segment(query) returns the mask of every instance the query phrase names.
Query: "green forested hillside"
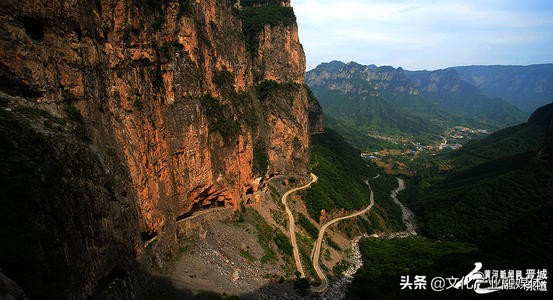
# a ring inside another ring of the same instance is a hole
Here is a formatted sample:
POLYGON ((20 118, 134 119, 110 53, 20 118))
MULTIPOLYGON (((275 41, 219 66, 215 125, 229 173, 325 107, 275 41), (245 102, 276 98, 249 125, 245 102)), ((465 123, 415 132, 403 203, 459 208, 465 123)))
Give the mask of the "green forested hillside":
POLYGON ((364 150, 367 149, 381 150, 387 148, 393 148, 398 146, 394 144, 380 139, 369 136, 365 130, 354 125, 353 126, 353 122, 347 120, 335 118, 329 115, 325 115, 324 120, 325 126, 334 130, 346 140, 350 144, 355 148, 364 150))
MULTIPOLYGON (((412 283, 414 275, 425 275, 428 281, 435 276, 447 277, 454 276, 460 277, 467 274, 472 268, 473 259, 476 249, 474 245, 465 243, 441 241, 435 241, 419 237, 400 239, 362 239, 359 244, 364 264, 357 273, 348 291, 346 299, 424 299, 432 296, 437 297, 446 297, 444 293, 433 292, 428 286, 426 291, 401 290, 399 283, 402 276, 409 275, 412 283)), ((442 299, 451 299, 456 296, 460 299, 467 298, 467 293, 456 291, 453 293, 447 293, 447 298, 442 299)))
POLYGON ((535 152, 539 150, 542 145, 545 136, 545 132, 550 120, 553 115, 553 102, 536 110, 530 117, 528 122, 501 130, 494 133, 482 140, 472 142, 468 144, 460 151, 448 154, 453 160, 458 170, 460 170, 496 159, 505 158, 514 155, 529 152, 535 152))
POLYGON ((348 141, 366 149, 377 150, 372 141, 360 142, 361 138, 355 138, 354 132, 360 132, 363 137, 370 132, 386 136, 397 136, 413 138, 423 144, 430 144, 441 140, 441 136, 448 128, 459 125, 474 128, 484 128, 492 130, 522 122, 527 115, 512 105, 500 99, 489 98, 480 92, 478 88, 460 79, 455 70, 448 70, 411 72, 390 67, 364 66, 353 62, 346 64, 339 62, 324 63, 307 73, 306 82, 317 97, 326 115, 330 116, 337 121, 327 125, 346 137, 348 141))
MULTIPOLYGON (((537 153, 543 143, 546 126, 553 115, 553 104, 541 108, 534 113, 527 123, 500 131, 478 142, 473 143, 458 153, 450 157, 455 171, 428 179, 423 175, 416 176, 410 183, 410 188, 400 196, 416 213, 420 232, 431 238, 481 243, 492 245, 498 243, 497 237, 516 239, 520 238, 516 224, 520 224, 531 219, 539 218, 538 214, 549 210, 553 204, 553 161, 540 158, 537 153)), ((541 237, 537 243, 533 243, 532 248, 540 245, 553 251, 552 245, 546 242, 551 236, 551 232, 541 237)), ((510 253, 524 252, 523 246, 510 248, 510 253)), ((533 233, 527 233, 524 238, 532 238, 533 233)))
MULTIPOLYGON (((318 182, 304 192, 303 197, 312 218, 318 221, 322 209, 328 211, 344 209, 350 211, 360 209, 369 204, 370 200, 370 190, 362 180, 376 176, 376 168, 368 166, 366 162, 360 157, 360 152, 346 143, 341 136, 331 129, 325 129, 325 133, 312 136, 311 154, 312 158, 312 170, 319 178, 318 182)), ((387 195, 398 185, 395 178, 383 175, 375 180, 371 180, 371 185, 376 192, 375 198, 376 206, 374 211, 384 218, 390 228, 397 229, 402 229, 401 212, 387 195)))
MULTIPOLYGON (((464 299, 477 296, 474 292, 453 290, 439 293, 427 290, 422 292, 401 291, 398 287, 401 276, 425 275, 431 278, 435 276, 445 277, 452 276, 460 277, 472 270, 474 262, 482 262, 485 269, 504 269, 551 268, 553 261, 553 223, 550 219, 553 214, 553 160, 538 157, 538 150, 543 144, 545 128, 553 116, 553 104, 539 108, 525 124, 503 130, 469 146, 456 155, 446 154, 432 159, 448 159, 455 166, 453 171, 434 174, 430 172, 421 172, 409 182, 407 191, 400 194, 400 199, 416 213, 419 233, 427 238, 415 238, 384 240, 376 239, 364 239, 360 244, 364 265, 357 273, 348 293, 348 299, 363 299, 367 298, 390 299, 406 298, 413 299, 464 299)), ((548 294, 519 291, 509 291, 485 296, 494 299, 509 297, 531 299, 548 294)))
POLYGON ((383 97, 378 96, 366 95, 344 94, 340 91, 324 90, 314 88, 313 90, 316 95, 326 114, 338 119, 343 120, 358 128, 376 131, 386 134, 409 135, 419 135, 432 132, 441 133, 440 128, 424 118, 405 112, 408 107, 401 107, 383 97))
POLYGON ((437 104, 440 108, 445 109, 449 112, 466 116, 469 116, 476 121, 492 125, 507 126, 520 123, 528 115, 513 105, 500 98, 494 98, 486 96, 475 86, 461 79, 457 72, 453 69, 443 69, 445 70, 404 72, 413 83, 416 88, 420 90, 422 96, 433 103, 437 104))
POLYGON ((452 175, 441 182, 419 192, 408 204, 416 212, 422 233, 432 238, 468 241, 481 241, 495 231, 505 229, 520 216, 537 207, 553 204, 553 165, 549 162, 536 158, 536 152, 529 152, 490 162, 476 166, 461 173, 452 175))
POLYGON ((411 95, 391 95, 383 96, 344 94, 338 91, 313 89, 329 120, 326 125, 335 130, 345 137, 347 141, 362 149, 369 149, 376 150, 383 147, 389 146, 385 141, 372 138, 367 134, 371 132, 383 135, 411 137, 415 137, 417 141, 426 144, 438 141, 446 128, 461 124, 471 127, 479 127, 496 128, 489 125, 446 112, 429 103, 420 97, 411 95))

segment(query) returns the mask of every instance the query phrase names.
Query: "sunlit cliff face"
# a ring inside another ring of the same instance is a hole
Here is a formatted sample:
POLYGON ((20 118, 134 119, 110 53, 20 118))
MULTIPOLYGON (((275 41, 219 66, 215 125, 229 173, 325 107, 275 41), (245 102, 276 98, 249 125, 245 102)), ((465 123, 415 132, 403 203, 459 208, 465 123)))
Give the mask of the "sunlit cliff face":
MULTIPOLYGON (((3 16, 0 20, 0 77, 14 87, 6 91, 20 97, 9 104, 43 109, 58 117, 65 117, 68 106, 82 116, 85 139, 83 147, 90 147, 106 167, 103 172, 118 175, 116 184, 127 187, 121 204, 133 211, 132 220, 118 220, 124 228, 132 228, 127 239, 135 255, 154 255, 154 264, 163 264, 161 253, 173 253, 176 240, 176 219, 196 208, 209 205, 236 206, 257 191, 261 179, 276 174, 306 172, 310 130, 307 92, 302 85, 305 74, 305 57, 299 40, 297 25, 266 25, 257 35, 259 43, 255 53, 247 50, 241 20, 233 1, 169 1, 165 4, 146 4, 128 0, 87 2, 77 1, 32 2, 26 1, 4 1, 0 6, 3 16), (284 93, 269 91, 264 100, 259 97, 256 87, 267 80, 294 86, 284 93), (144 250, 139 233, 146 237, 158 237, 153 250, 144 250), (259 171, 254 166, 260 155, 266 167, 259 171)), ((109 258, 101 259, 99 254, 87 275, 107 268, 109 258)), ((78 239, 75 243, 91 245, 96 243, 97 234, 78 239)), ((89 280, 82 288, 85 294, 93 289, 94 275, 89 280)), ((106 228, 97 228, 106 235, 112 235, 106 228)), ((283 1, 283 6, 290 6, 289 1, 283 1)), ((93 251, 113 251, 107 248, 93 251)))

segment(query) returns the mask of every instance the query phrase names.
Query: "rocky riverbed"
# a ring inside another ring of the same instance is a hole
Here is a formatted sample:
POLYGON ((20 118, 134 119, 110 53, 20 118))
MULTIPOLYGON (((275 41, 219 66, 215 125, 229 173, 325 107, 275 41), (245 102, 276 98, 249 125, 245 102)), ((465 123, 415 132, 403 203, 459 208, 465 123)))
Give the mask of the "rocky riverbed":
POLYGON ((351 283, 355 274, 363 264, 362 258, 359 246, 359 240, 362 238, 367 237, 367 235, 359 236, 352 240, 351 245, 352 252, 349 258, 350 265, 347 269, 339 279, 331 283, 326 291, 322 296, 321 299, 326 299, 330 300, 339 299, 344 299, 346 295, 348 287, 351 283))
MULTIPOLYGON (((348 288, 352 281, 356 272, 362 267, 363 263, 362 257, 359 246, 359 240, 370 236, 363 235, 352 240, 351 245, 352 252, 349 258, 350 265, 340 278, 330 284, 326 292, 321 297, 321 299, 344 299, 348 288)), ((405 181, 401 178, 398 177, 398 187, 391 192, 390 196, 393 200, 402 210, 402 218, 406 228, 404 231, 396 232, 384 235, 380 235, 374 234, 369 237, 375 238, 403 238, 415 235, 417 235, 416 231, 415 216, 411 210, 402 203, 401 203, 397 197, 400 192, 406 188, 405 181)), ((366 182, 368 185, 368 180, 366 182)))
POLYGON ((413 212, 407 207, 402 203, 401 203, 397 197, 399 193, 406 188, 405 181, 401 178, 397 177, 398 183, 398 187, 392 191, 390 196, 397 205, 401 208, 402 212, 402 216, 403 222, 406 228, 404 231, 393 233, 387 236, 389 237, 387 238, 405 237, 417 235, 416 231, 415 216, 413 212))

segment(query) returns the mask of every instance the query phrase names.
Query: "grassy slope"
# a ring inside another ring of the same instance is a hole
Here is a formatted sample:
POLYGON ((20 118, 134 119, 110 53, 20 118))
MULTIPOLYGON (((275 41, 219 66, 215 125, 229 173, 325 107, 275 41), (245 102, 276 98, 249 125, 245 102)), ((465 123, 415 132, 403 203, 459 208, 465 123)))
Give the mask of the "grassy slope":
POLYGON ((430 112, 415 114, 410 111, 411 107, 419 103, 415 101, 402 101, 410 107, 406 109, 402 106, 398 105, 386 97, 352 94, 344 94, 338 91, 334 91, 314 88, 313 90, 320 102, 325 112, 329 115, 341 121, 347 121, 349 125, 367 130, 378 131, 385 134, 396 135, 422 135, 430 133, 441 133, 441 128, 428 121, 437 118, 430 112))
MULTIPOLYGON (((348 291, 346 299, 365 299, 369 298, 382 299, 399 299, 403 297, 414 298, 425 298, 432 295, 428 292, 408 290, 401 290, 399 285, 401 276, 410 275, 412 283, 414 275, 426 275, 428 279, 437 276, 447 277, 455 275, 461 277, 470 271, 473 263, 472 258, 475 248, 472 244, 434 241, 418 237, 410 238, 389 240, 385 239, 364 239, 359 242, 364 264, 357 273, 348 291)), ((444 296, 443 293, 437 295, 434 291, 434 296, 444 296)))
MULTIPOLYGON (((303 197, 312 218, 318 221, 322 208, 327 211, 343 209, 350 210, 358 210, 370 203, 370 191, 361 178, 369 178, 376 175, 376 169, 367 166, 366 162, 360 158, 360 152, 346 143, 342 137, 332 130, 326 129, 325 133, 312 136, 311 153, 314 173, 319 177, 319 181, 309 189, 304 192, 303 197)), ((375 209, 385 220, 388 226, 394 228, 401 227, 401 213, 397 207, 391 204, 392 200, 387 197, 392 189, 397 185, 394 178, 383 176, 371 184, 375 190, 375 201, 377 205, 375 209)))
POLYGON ((304 199, 308 208, 308 212, 315 220, 319 219, 321 209, 329 210, 344 208, 347 210, 352 210, 359 209, 369 203, 370 196, 370 192, 368 188, 363 182, 361 176, 370 177, 375 176, 375 170, 369 169, 359 155, 358 151, 347 144, 338 134, 333 131, 327 130, 325 134, 313 135, 312 140, 311 155, 313 167, 313 171, 319 178, 318 183, 304 193, 304 199))

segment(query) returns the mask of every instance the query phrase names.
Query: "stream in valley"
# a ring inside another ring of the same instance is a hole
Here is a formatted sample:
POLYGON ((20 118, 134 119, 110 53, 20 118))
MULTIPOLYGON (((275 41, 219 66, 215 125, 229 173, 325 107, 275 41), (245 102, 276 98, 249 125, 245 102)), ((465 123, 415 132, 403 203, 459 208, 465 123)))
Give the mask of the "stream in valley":
MULTIPOLYGON (((321 298, 324 299, 345 299, 347 290, 353 279, 355 274, 363 265, 362 257, 359 246, 359 239, 370 236, 364 235, 352 240, 351 246, 352 252, 350 258, 350 264, 347 270, 344 272, 342 277, 331 283, 321 298)), ((391 191, 390 198, 402 209, 402 219, 406 229, 403 231, 380 235, 374 234, 369 237, 376 238, 385 238, 389 239, 394 238, 403 238, 416 235, 415 215, 411 210, 398 200, 397 195, 406 188, 405 181, 401 178, 397 177, 398 187, 391 191)))

